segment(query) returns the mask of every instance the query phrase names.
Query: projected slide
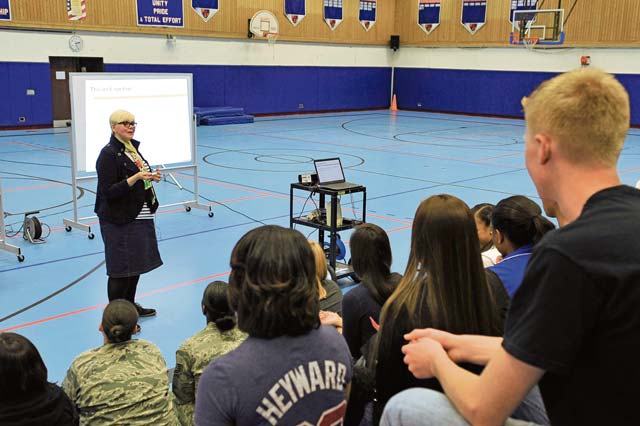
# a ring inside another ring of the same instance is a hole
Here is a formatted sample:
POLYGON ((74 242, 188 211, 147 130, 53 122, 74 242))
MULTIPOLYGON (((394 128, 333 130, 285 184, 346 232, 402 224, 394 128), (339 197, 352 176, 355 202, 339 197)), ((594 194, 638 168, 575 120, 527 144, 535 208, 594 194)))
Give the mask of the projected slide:
POLYGON ((100 151, 108 142, 111 132, 109 124, 109 117, 114 110, 123 109, 134 114, 137 126, 134 138, 141 142, 140 150, 152 166, 194 163, 194 144, 193 140, 191 74, 129 74, 73 73, 70 79, 75 154, 77 171, 90 173, 95 171, 95 164, 100 151))

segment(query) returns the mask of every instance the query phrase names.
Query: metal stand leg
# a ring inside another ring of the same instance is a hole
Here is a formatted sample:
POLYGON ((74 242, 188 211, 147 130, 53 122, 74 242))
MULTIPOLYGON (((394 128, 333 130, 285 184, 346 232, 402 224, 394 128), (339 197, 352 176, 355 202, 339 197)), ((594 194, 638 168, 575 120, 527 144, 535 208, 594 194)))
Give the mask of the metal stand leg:
POLYGON ((16 255, 19 262, 23 262, 25 258, 21 251, 19 247, 6 243, 6 236, 4 218, 5 214, 4 213, 2 201, 2 197, 1 180, 0 181, 0 250, 4 250, 16 255))

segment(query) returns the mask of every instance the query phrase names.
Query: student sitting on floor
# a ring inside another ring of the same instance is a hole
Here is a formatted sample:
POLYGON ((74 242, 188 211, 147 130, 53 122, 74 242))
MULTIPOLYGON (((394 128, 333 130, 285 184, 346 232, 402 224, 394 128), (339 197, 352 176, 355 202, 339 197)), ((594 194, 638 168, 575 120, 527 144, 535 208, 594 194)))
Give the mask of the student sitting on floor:
POLYGON ((47 380, 47 369, 37 349, 27 338, 15 333, 0 333, 0 425, 7 426, 74 426, 80 423, 74 406, 68 397, 61 388, 47 380))
POLYGON ((319 296, 319 307, 321 311, 335 312, 338 316, 342 317, 342 300, 343 296, 340 288, 337 283, 327 277, 328 272, 325 252, 318 242, 309 240, 313 255, 316 267, 316 272, 319 296))
POLYGON ((229 295, 231 307, 237 312, 239 329, 248 333, 249 337, 235 350, 212 361, 202 375, 196 396, 195 424, 199 426, 220 425, 233 426, 341 424, 346 408, 347 389, 352 375, 350 355, 345 340, 334 328, 319 324, 319 308, 316 271, 313 255, 309 244, 302 234, 297 231, 273 225, 268 225, 251 230, 240 239, 233 249, 230 262, 229 295))
POLYGON ((478 233, 478 238, 480 243, 482 260, 485 267, 488 267, 494 265, 498 262, 501 255, 497 248, 495 248, 493 241, 493 231, 491 227, 491 217, 494 207, 492 204, 486 203, 482 203, 474 206, 471 210, 474 217, 478 233))
POLYGON ((510 197, 500 201, 493 210, 491 218, 494 244, 502 256, 502 260, 494 266, 489 267, 501 280, 510 297, 512 297, 521 284, 525 271, 533 250, 534 245, 540 241, 544 235, 555 227, 549 220, 542 216, 540 207, 533 201, 520 195, 510 197))
MULTIPOLYGON (((382 309, 377 348, 377 362, 375 373, 377 399, 374 403, 374 425, 378 420, 385 405, 392 396, 405 389, 416 386, 442 390, 437 380, 416 380, 403 362, 401 348, 406 342, 403 335, 417 327, 438 327, 456 333, 479 333, 496 336, 502 335, 503 322, 501 315, 508 301, 504 288, 497 280, 489 281, 491 276, 482 265, 476 226, 470 210, 464 202, 453 196, 444 194, 429 197, 419 205, 414 218, 411 236, 411 247, 407 268, 396 290, 387 301, 382 309)), ((472 365, 464 367, 477 373, 481 369, 472 365)))
POLYGON ((77 407, 80 415, 81 424, 96 426, 128 425, 133 426, 145 426, 149 425, 172 426, 177 423, 169 396, 169 387, 166 364, 161 352, 152 342, 130 338, 136 329, 138 318, 138 313, 135 306, 127 300, 117 299, 110 302, 104 310, 99 329, 104 339, 104 344, 97 348, 83 353, 74 359, 61 386, 77 407))
POLYGON ((185 341, 176 352, 176 365, 173 376, 173 384, 172 388, 174 405, 180 424, 184 426, 193 424, 193 417, 195 406, 195 398, 200 378, 203 371, 212 360, 233 350, 246 338, 246 334, 237 329, 235 314, 230 308, 228 302, 228 283, 221 281, 216 281, 209 284, 204 291, 201 307, 207 321, 206 327, 185 341))

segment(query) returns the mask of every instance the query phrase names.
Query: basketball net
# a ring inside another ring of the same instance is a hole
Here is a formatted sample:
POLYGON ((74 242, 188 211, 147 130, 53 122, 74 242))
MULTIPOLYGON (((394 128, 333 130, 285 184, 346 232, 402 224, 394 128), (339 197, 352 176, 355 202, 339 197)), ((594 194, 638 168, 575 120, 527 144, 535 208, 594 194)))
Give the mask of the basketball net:
POLYGON ((274 47, 278 38, 278 33, 266 33, 265 36, 267 39, 269 46, 274 47))
POLYGON ((268 42, 269 47, 272 49, 272 58, 275 62, 275 48, 276 42, 278 38, 278 33, 273 33, 265 32, 264 35, 268 42))

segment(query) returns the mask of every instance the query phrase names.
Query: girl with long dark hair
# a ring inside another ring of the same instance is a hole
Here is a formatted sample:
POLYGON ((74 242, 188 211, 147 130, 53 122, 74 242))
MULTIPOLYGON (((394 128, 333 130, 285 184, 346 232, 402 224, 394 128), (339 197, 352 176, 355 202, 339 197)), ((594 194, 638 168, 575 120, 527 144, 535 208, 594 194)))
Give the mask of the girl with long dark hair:
MULTIPOLYGON (((429 197, 418 206, 412 226, 411 247, 407 268, 396 290, 389 298, 382 309, 376 356, 376 385, 377 399, 374 405, 374 420, 376 424, 387 401, 398 392, 411 387, 425 387, 442 391, 441 385, 435 380, 418 380, 409 371, 404 363, 401 348, 406 342, 403 335, 416 328, 432 327, 458 334, 478 334, 496 336, 502 335, 502 320, 500 314, 507 300, 504 290, 499 283, 488 279, 482 264, 476 226, 471 211, 465 203, 456 197, 444 194, 429 197)), ((478 371, 479 367, 467 366, 471 371, 478 371)))

